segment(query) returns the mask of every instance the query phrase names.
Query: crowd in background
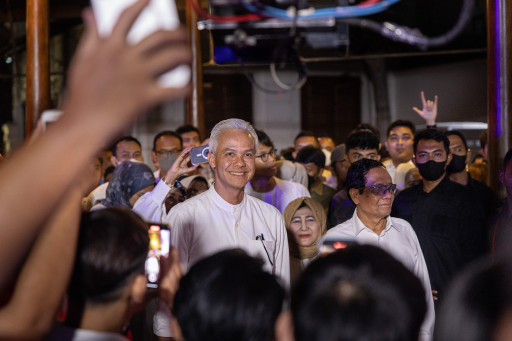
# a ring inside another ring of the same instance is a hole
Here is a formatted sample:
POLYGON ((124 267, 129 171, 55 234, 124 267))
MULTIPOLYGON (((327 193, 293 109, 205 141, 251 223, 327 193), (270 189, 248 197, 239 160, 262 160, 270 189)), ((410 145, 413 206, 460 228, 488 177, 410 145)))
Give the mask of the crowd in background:
POLYGON ((110 38, 100 38, 90 10, 84 13, 85 33, 69 71, 68 94, 61 119, 44 131, 39 130, 24 147, 0 162, 0 243, 0 339, 97 340, 299 340, 510 340, 510 289, 512 258, 509 250, 512 204, 512 150, 505 154, 500 178, 508 196, 502 200, 486 184, 487 137, 483 132, 479 151, 473 158, 463 133, 437 129, 437 97, 428 101, 421 92, 422 107, 412 109, 425 120, 426 130, 418 131, 413 123, 402 118, 390 124, 384 137, 372 124, 360 123, 342 142, 306 131, 299 132, 288 149, 277 151, 270 136, 247 122, 234 118, 218 122, 207 138, 190 124, 157 133, 153 141, 151 161, 156 171, 143 162, 141 142, 129 135, 111 141, 154 105, 188 95, 189 88, 161 88, 157 75, 178 65, 190 63, 191 57, 183 31, 159 31, 135 45, 126 44, 127 31, 148 0, 138 0, 122 14, 110 38), (166 224, 169 228, 170 253, 150 265, 152 237, 148 223, 166 224), (200 146, 208 146, 207 161, 192 165, 191 154, 200 146), (148 275, 156 266, 158 277, 153 286, 148 275))

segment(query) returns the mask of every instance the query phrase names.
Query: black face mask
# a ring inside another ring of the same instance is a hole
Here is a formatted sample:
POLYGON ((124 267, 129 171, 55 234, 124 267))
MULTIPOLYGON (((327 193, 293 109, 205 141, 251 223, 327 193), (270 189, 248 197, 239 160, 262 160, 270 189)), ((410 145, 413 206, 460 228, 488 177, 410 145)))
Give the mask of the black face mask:
POLYGON ((466 164, 466 156, 461 156, 452 154, 452 158, 451 162, 447 167, 446 171, 449 173, 457 173, 462 171, 465 170, 466 164))
POLYGON ((440 162, 438 162, 431 160, 425 163, 421 164, 417 164, 417 167, 419 171, 421 176, 426 180, 430 181, 434 181, 437 180, 444 174, 445 170, 446 161, 440 162))

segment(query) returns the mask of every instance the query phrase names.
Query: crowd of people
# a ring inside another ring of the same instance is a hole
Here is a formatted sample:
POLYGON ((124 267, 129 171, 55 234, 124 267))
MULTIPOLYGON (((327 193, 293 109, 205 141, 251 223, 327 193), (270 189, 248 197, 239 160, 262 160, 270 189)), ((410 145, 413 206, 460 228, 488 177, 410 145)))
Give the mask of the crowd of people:
POLYGON ((417 132, 414 123, 403 119, 390 123, 383 144, 379 132, 372 124, 360 124, 342 141, 304 131, 298 133, 291 147, 278 153, 269 135, 236 117, 218 122, 205 140, 195 127, 187 125, 155 134, 151 155, 154 168, 144 163, 140 141, 129 135, 110 142, 155 104, 187 96, 189 88, 161 88, 157 76, 192 60, 183 31, 158 31, 134 46, 126 43, 126 34, 149 0, 139 0, 123 12, 110 37, 100 38, 91 11, 84 11, 85 33, 70 68, 63 117, 0 164, 0 241, 0 339, 95 340, 246 340, 253 341, 405 340, 510 340, 512 255, 509 248, 512 204, 512 149, 505 155, 500 178, 508 194, 503 202, 485 183, 486 137, 481 141, 482 152, 471 161, 471 152, 462 132, 438 130, 436 124, 438 99, 427 100, 421 92, 422 109, 413 108, 425 121, 427 129, 417 132), (208 144, 208 161, 192 166, 191 149, 208 144), (169 243, 155 238, 147 230, 169 227, 169 243), (155 261, 155 243, 169 251, 155 261), (156 272, 157 281, 148 280, 148 272, 156 272))

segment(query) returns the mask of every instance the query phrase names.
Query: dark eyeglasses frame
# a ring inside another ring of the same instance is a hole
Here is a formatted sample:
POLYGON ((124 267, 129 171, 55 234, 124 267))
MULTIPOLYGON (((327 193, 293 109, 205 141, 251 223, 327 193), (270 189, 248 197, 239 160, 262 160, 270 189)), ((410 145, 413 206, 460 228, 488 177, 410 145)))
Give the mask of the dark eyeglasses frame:
POLYGON ((270 152, 255 156, 257 158, 262 158, 260 159, 264 162, 268 161, 270 155, 271 156, 275 159, 276 157, 276 149, 272 149, 270 152))
POLYGON ((384 185, 380 184, 380 185, 367 186, 363 187, 368 189, 373 193, 371 194, 383 196, 388 192, 393 195, 395 194, 396 189, 397 185, 395 184, 384 185))

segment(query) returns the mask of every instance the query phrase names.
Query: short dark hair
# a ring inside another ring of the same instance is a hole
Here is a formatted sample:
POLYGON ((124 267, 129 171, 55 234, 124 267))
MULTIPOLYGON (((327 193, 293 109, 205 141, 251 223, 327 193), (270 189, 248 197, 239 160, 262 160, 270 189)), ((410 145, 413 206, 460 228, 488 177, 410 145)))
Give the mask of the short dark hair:
POLYGON ((104 172, 104 176, 102 177, 106 178, 109 175, 113 173, 115 169, 115 166, 111 165, 106 168, 104 172))
POLYGON ((388 126, 386 136, 389 137, 390 133, 394 128, 399 127, 405 127, 410 129, 413 135, 415 135, 416 131, 416 129, 414 123, 408 120, 402 120, 400 119, 393 122, 388 126))
POLYGON ((497 257, 492 261, 487 257, 469 267, 454 280, 440 310, 438 322, 435 329, 435 340, 443 341, 452 340, 478 341, 483 340, 491 340, 495 334, 497 325, 502 321, 503 317, 510 308, 511 303, 510 288, 511 283, 510 270, 510 262, 502 257, 497 257))
POLYGON ((233 249, 219 252, 196 263, 180 281, 179 289, 175 295, 173 313, 176 317, 186 341, 237 341, 241 340, 250 341, 273 340, 275 322, 281 311, 286 293, 272 274, 265 272, 262 268, 263 263, 260 259, 252 258, 241 249, 233 249))
POLYGON ((296 136, 294 140, 294 144, 298 138, 305 137, 311 137, 315 138, 315 141, 316 139, 318 144, 318 142, 317 138, 315 134, 309 131, 300 131, 296 136))
POLYGON ((117 145, 121 142, 125 142, 123 141, 130 142, 135 142, 142 150, 142 146, 139 140, 132 136, 130 136, 126 135, 128 136, 124 136, 116 140, 113 144, 111 150, 114 156, 116 155, 116 153, 117 145))
POLYGON ((194 126, 189 124, 185 124, 177 128, 176 131, 177 134, 181 135, 185 133, 192 132, 196 132, 200 137, 200 134, 198 128, 194 126))
POLYGON ((459 131, 455 130, 450 130, 452 131, 448 131, 445 133, 447 137, 455 135, 456 136, 460 137, 467 152, 468 148, 467 143, 465 138, 463 134, 459 131))
POLYGON ((510 162, 512 158, 512 148, 510 149, 509 149, 505 155, 503 162, 503 171, 505 171, 510 162))
POLYGON ((149 242, 148 232, 146 223, 136 213, 125 207, 111 207, 82 214, 75 263, 69 289, 70 297, 81 302, 89 302, 103 304, 109 303, 119 299, 124 289, 137 274, 144 274, 144 266, 147 255, 149 242))
POLYGON ((355 131, 349 135, 346 140, 346 153, 348 154, 349 150, 357 148, 363 150, 375 149, 378 153, 380 141, 376 134, 366 131, 355 131))
POLYGON ((175 138, 179 139, 180 143, 180 147, 181 146, 183 145, 182 140, 182 136, 177 133, 173 131, 167 130, 159 132, 157 135, 156 134, 153 140, 153 146, 152 150, 155 151, 156 151, 156 144, 158 139, 163 136, 175 137, 175 138))
POLYGON ((356 128, 351 132, 360 131, 367 131, 372 133, 376 135, 379 141, 380 139, 380 133, 379 129, 375 126, 369 123, 361 123, 356 126, 356 128))
POLYGON ((420 140, 433 140, 437 142, 443 142, 444 148, 447 154, 451 153, 450 152, 449 147, 449 141, 445 133, 442 131, 435 129, 426 129, 422 131, 421 131, 415 136, 413 145, 413 149, 415 154, 417 153, 417 146, 420 140))
POLYGON ((349 167, 346 180, 347 186, 347 193, 350 198, 350 189, 354 188, 358 189, 361 194, 366 184, 366 177, 369 171, 374 168, 380 167, 384 168, 384 165, 380 162, 376 160, 364 158, 355 162, 349 167))
POLYGON ((261 130, 255 129, 256 133, 258 137, 259 143, 272 148, 275 148, 273 143, 270 138, 265 132, 261 130))
POLYGON ((385 341, 417 340, 426 311, 425 291, 419 279, 400 262, 378 247, 367 245, 355 245, 317 259, 306 268, 292 292, 291 308, 294 324, 296 341, 378 340, 385 341))
POLYGON ((319 167, 323 168, 325 167, 326 157, 320 148, 318 148, 311 146, 305 146, 298 152, 295 161, 299 163, 306 164, 311 162, 319 167))

